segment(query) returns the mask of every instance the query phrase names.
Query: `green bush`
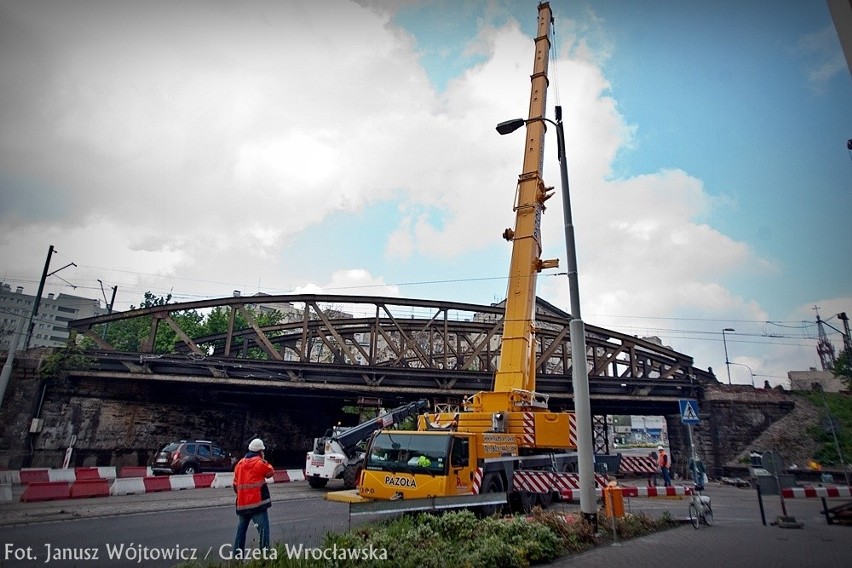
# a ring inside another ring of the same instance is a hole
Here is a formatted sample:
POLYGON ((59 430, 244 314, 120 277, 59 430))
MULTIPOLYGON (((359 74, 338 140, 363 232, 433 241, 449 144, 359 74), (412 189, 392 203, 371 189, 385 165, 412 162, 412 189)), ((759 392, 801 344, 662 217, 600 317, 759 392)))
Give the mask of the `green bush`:
POLYGON ((598 520, 600 532, 596 533, 593 526, 577 515, 549 512, 536 508, 527 516, 477 518, 472 512, 466 510, 434 514, 426 513, 407 515, 392 520, 370 524, 342 534, 328 534, 319 549, 341 551, 341 555, 328 554, 326 558, 288 558, 285 546, 277 546, 277 560, 237 562, 233 566, 292 568, 314 568, 360 566, 387 568, 443 568, 449 566, 461 568, 525 568, 532 565, 548 563, 565 554, 575 554, 612 541, 632 538, 678 525, 667 513, 658 519, 642 514, 626 516, 615 521, 616 537, 611 534, 612 520, 600 514, 598 520), (361 551, 362 555, 372 550, 378 556, 369 560, 344 558, 344 551, 361 551))
POLYGON ((550 562, 562 552, 560 537, 546 526, 531 519, 519 517, 477 519, 471 511, 456 511, 440 515, 422 514, 368 526, 343 535, 329 534, 323 546, 330 548, 371 548, 387 551, 387 560, 371 564, 377 566, 423 568, 451 566, 470 567, 490 566, 497 567, 524 567, 534 563, 550 562))

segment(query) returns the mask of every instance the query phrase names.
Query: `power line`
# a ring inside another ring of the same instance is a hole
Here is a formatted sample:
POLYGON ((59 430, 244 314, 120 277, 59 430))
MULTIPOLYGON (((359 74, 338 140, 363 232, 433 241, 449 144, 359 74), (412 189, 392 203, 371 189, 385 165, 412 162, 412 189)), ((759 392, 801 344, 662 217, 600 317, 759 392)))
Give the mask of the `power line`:
MULTIPOLYGON (((717 318, 656 316, 629 314, 592 314, 590 319, 626 319, 655 321, 753 324, 803 330, 816 326, 815 322, 800 320, 760 320, 717 318)), ((347 286, 323 287, 324 292, 397 287, 401 288, 415 286, 496 281, 508 281, 508 276, 490 276, 488 277, 454 278, 378 284, 363 284, 347 286)), ((184 299, 188 301, 212 298, 209 294, 175 291, 174 287, 136 286, 120 282, 122 291, 126 297, 128 293, 139 293, 150 292, 162 295, 171 294, 173 299, 184 299)), ((242 286, 231 282, 168 276, 139 272, 130 270, 81 265, 80 268, 103 271, 110 271, 152 278, 220 285, 228 287, 242 286)), ((709 334, 718 335, 718 332, 699 330, 684 330, 635 325, 617 326, 624 330, 642 330, 647 333, 684 334, 709 334)), ((796 339, 790 335, 736 333, 737 337, 758 337, 770 339, 796 339)), ((33 283, 37 280, 12 277, 5 281, 14 283, 33 283)), ((285 294, 292 293, 292 289, 270 288, 266 290, 285 294)), ((78 289, 96 291, 101 289, 96 286, 78 285, 78 289)), ((564 272, 537 275, 541 277, 557 277, 566 276, 564 272)), ((681 334, 680 339, 704 340, 708 338, 698 337, 683 337, 681 334)), ((133 302, 119 301, 121 305, 132 306, 133 302)), ((816 339, 811 336, 805 336, 804 339, 816 339)), ((742 340, 733 340, 740 343, 749 343, 742 340)), ((800 343, 788 345, 802 345, 800 343)))

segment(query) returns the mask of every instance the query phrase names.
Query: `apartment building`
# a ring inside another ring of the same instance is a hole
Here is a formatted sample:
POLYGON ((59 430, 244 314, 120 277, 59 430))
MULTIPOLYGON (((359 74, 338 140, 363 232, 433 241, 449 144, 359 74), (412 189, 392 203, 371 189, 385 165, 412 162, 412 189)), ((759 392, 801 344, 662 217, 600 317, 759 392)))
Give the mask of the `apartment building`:
MULTIPOLYGON (((57 297, 53 292, 40 300, 38 313, 34 319, 34 326, 30 347, 60 347, 65 345, 69 336, 68 321, 106 314, 107 310, 95 299, 60 293, 57 297)), ((17 286, 14 291, 8 283, 0 282, 0 350, 8 350, 14 338, 19 340, 18 349, 23 347, 23 337, 26 333, 36 296, 25 294, 22 286, 17 286)))

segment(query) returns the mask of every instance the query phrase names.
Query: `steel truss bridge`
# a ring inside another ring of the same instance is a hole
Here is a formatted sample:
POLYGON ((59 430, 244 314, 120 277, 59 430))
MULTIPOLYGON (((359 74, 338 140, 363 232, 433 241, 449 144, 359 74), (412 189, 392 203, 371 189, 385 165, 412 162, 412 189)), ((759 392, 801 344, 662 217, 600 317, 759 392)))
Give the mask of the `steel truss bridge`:
MULTIPOLYGON (((504 314, 502 305, 485 305, 384 297, 325 295, 235 296, 231 297, 156 306, 73 321, 68 326, 97 344, 85 354, 91 365, 71 371, 72 375, 106 379, 136 379, 215 384, 247 392, 307 394, 318 396, 428 397, 434 400, 457 401, 480 390, 490 390, 498 361, 504 314), (203 314, 215 310, 227 314, 227 329, 215 335, 195 336, 181 325, 181 315, 191 309, 203 314), (120 351, 104 340, 106 326, 132 320, 143 332, 138 352, 120 351), (260 326, 257 314, 274 310, 283 314, 276 325, 260 326), (171 349, 155 348, 166 329, 174 339, 171 349)), ((703 383, 715 379, 710 373, 694 368, 692 358, 654 343, 587 324, 587 351, 582 358, 588 369, 593 414, 670 414, 677 411, 677 398, 700 398, 703 383)), ((570 315, 538 299, 535 332, 537 352, 537 391, 549 395, 551 410, 574 408, 571 369, 574 362, 569 335, 570 315)))

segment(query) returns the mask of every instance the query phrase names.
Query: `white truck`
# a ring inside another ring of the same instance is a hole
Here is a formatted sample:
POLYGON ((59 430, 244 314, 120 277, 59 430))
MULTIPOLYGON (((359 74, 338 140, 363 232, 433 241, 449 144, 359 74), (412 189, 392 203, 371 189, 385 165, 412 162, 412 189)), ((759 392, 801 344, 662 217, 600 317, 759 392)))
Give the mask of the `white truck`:
POLYGON ((356 487, 364 462, 364 453, 358 445, 369 438, 374 432, 400 423, 410 416, 415 416, 428 407, 428 401, 420 400, 396 408, 381 414, 377 417, 350 428, 335 427, 326 432, 326 436, 315 438, 313 449, 306 455, 305 475, 310 487, 317 489, 324 488, 330 479, 343 479, 345 488, 352 489, 356 487))

